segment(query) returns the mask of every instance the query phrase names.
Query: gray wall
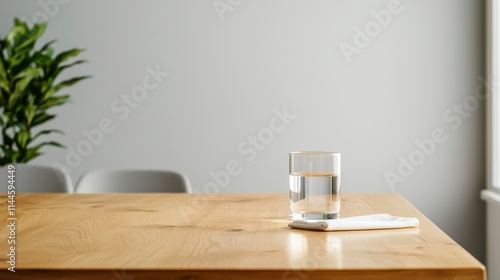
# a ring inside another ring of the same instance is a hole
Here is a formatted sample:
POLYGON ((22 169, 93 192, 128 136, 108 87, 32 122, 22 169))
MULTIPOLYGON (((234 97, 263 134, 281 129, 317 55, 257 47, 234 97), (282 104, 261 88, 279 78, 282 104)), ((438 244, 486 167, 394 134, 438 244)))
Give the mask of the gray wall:
POLYGON ((483 1, 460 0, 344 1, 227 0, 205 1, 74 1, 1 1, 0 5, 0 33, 3 37, 16 16, 33 21, 48 18, 50 23, 43 41, 58 38, 57 50, 75 47, 87 48, 84 56, 91 62, 67 74, 91 74, 95 77, 71 89, 72 103, 54 110, 60 117, 46 126, 64 129, 67 135, 55 138, 66 144, 71 150, 50 149, 34 163, 63 165, 70 169, 74 182, 83 173, 93 169, 146 168, 178 170, 187 174, 197 192, 287 192, 288 151, 305 150, 335 150, 343 153, 343 192, 399 192, 459 243, 482 261, 484 253, 484 210, 478 192, 484 185, 484 106, 474 94, 484 67, 483 48, 483 1), (229 183, 218 181, 209 175, 225 169, 228 162, 239 164, 238 174, 229 176, 229 183), (83 130, 94 132, 94 144, 87 140, 83 130), (148 68, 170 73, 152 77, 148 68), (104 120, 102 140, 95 131, 104 120), (417 140, 425 147, 418 149, 417 140))

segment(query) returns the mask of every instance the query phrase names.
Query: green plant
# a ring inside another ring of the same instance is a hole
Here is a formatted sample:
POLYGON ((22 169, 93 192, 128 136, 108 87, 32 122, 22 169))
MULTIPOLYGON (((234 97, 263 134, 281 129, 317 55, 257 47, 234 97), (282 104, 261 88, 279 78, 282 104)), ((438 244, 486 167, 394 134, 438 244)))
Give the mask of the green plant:
POLYGON ((0 153, 0 166, 12 163, 25 163, 42 154, 40 150, 45 146, 51 146, 64 147, 60 143, 53 141, 40 142, 36 141, 40 136, 52 133, 63 133, 56 129, 49 129, 39 130, 35 134, 33 129, 53 119, 56 115, 48 113, 49 109, 64 104, 68 101, 69 95, 58 94, 61 90, 89 77, 85 76, 74 77, 60 82, 56 80, 63 71, 75 65, 87 62, 83 60, 78 60, 71 63, 66 63, 69 59, 80 54, 83 49, 72 49, 56 54, 51 46, 55 41, 50 41, 37 50, 34 46, 46 29, 47 23, 37 24, 29 28, 26 22, 15 19, 14 26, 8 33, 4 39, 0 39, 0 118, 1 134, 0 153))

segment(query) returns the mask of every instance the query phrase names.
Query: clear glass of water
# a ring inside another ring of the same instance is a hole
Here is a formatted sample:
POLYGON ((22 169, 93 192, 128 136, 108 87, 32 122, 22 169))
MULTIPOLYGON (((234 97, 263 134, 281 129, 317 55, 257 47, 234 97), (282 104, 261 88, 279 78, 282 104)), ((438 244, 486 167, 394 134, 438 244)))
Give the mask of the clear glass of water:
POLYGON ((289 155, 289 187, 291 219, 335 219, 340 217, 340 200, 341 154, 337 152, 308 151, 302 152, 291 152, 289 155))

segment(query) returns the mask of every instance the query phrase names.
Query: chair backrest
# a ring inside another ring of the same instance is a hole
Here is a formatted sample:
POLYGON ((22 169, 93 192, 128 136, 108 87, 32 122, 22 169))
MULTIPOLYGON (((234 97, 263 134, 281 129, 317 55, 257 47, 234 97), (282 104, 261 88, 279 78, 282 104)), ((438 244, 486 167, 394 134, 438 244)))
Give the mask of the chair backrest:
POLYGON ((191 187, 188 178, 184 175, 178 172, 157 170, 116 170, 112 171, 100 170, 89 172, 83 175, 78 181, 76 189, 76 193, 144 193, 165 192, 191 193, 191 187))
POLYGON ((16 193, 20 192, 25 193, 31 192, 34 193, 73 193, 73 186, 69 174, 60 169, 54 167, 22 164, 13 164, 15 168, 9 173, 8 165, 0 168, 0 189, 3 193, 7 192, 9 184, 8 181, 10 175, 14 175, 15 182, 14 183, 16 193))

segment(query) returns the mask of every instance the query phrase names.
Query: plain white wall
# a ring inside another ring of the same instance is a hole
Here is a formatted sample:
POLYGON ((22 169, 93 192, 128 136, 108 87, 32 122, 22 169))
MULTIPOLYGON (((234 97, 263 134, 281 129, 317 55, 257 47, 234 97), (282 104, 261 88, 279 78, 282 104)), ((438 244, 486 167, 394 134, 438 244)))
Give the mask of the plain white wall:
POLYGON ((89 60, 88 64, 68 71, 67 75, 90 74, 95 77, 71 89, 72 103, 54 110, 59 117, 45 126, 63 129, 67 135, 50 137, 66 144, 71 150, 47 148, 44 155, 33 162, 40 164, 62 164, 70 168, 74 182, 83 173, 94 169, 147 168, 176 170, 187 174, 197 192, 214 191, 214 180, 209 173, 224 170, 228 162, 237 161, 242 171, 231 177, 228 185, 215 190, 223 192, 286 192, 288 187, 288 152, 299 150, 335 150, 343 153, 343 171, 342 188, 344 192, 399 192, 459 243, 482 261, 484 256, 484 208, 478 192, 484 185, 484 112, 482 102, 475 103, 473 95, 484 67, 483 48, 483 1, 457 0, 430 1, 426 0, 393 2, 382 0, 330 1, 241 0, 173 1, 94 1, 72 0, 10 1, 0 0, 0 35, 4 36, 12 24, 14 15, 35 22, 47 17, 50 24, 41 43, 57 38, 56 51, 79 46, 87 50, 81 57, 89 60), (147 67, 169 73, 154 88, 151 84, 143 100, 133 109, 120 98, 137 91, 149 73, 147 67), (436 143, 433 151, 421 159, 415 141, 431 137, 434 128, 447 135, 445 143, 436 143), (96 129, 104 118, 115 128, 89 149, 82 131, 96 129), (411 154, 418 167, 399 174, 400 156, 408 160, 411 154), (387 9, 392 6, 391 20, 374 25, 374 13, 387 9), (282 127, 279 122, 269 124, 283 108, 292 115, 282 127), (385 177, 388 171, 398 176, 401 181, 391 187, 385 177), (86 154, 79 163, 67 153, 79 150, 86 154), (460 114, 454 106, 466 100, 469 111, 460 114), (257 143, 253 149, 249 137, 260 136, 267 144, 257 143), (352 45, 349 63, 340 47, 352 45), (373 37, 362 38, 356 28, 372 32, 373 37))

